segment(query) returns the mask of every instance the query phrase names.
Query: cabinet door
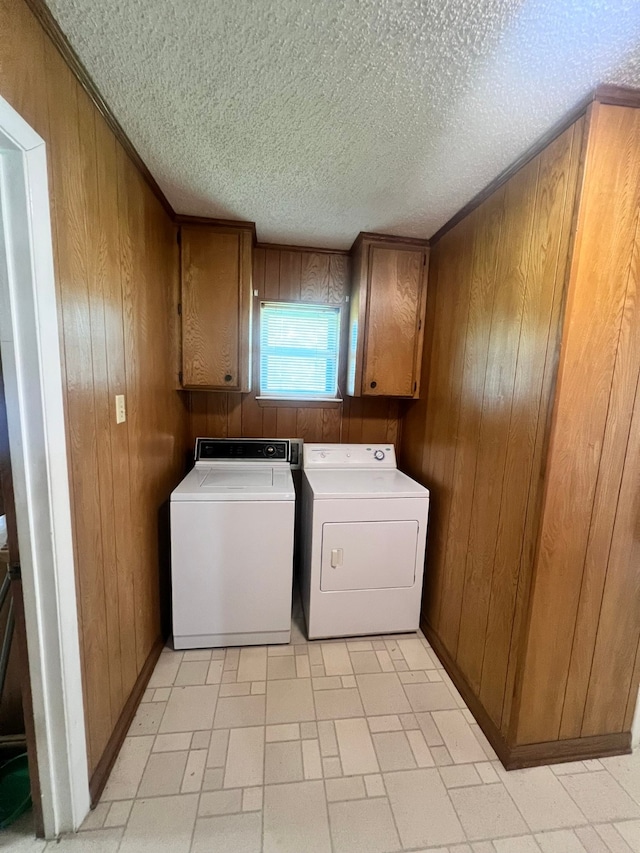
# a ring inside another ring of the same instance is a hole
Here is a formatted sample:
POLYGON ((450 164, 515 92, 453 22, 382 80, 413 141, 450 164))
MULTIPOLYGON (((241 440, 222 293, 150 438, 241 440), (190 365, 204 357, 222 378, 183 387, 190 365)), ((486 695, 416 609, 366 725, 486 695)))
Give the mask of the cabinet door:
POLYGON ((408 249, 372 245, 369 250, 367 330, 365 343, 362 393, 368 395, 413 396, 417 389, 422 334, 423 294, 423 274, 425 266, 425 251, 421 249, 408 249))
POLYGON ((185 387, 249 391, 251 278, 251 235, 244 231, 203 226, 183 226, 181 243, 182 301, 182 382, 185 387))

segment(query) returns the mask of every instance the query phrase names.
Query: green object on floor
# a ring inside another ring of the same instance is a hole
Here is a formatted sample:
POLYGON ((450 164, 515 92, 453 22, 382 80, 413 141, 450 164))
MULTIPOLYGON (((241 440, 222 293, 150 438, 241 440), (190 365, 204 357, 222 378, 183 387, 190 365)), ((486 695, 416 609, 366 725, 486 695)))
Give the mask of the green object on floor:
POLYGON ((30 781, 27 756, 26 753, 17 756, 3 764, 0 768, 0 828, 8 827, 25 811, 31 806, 30 781))

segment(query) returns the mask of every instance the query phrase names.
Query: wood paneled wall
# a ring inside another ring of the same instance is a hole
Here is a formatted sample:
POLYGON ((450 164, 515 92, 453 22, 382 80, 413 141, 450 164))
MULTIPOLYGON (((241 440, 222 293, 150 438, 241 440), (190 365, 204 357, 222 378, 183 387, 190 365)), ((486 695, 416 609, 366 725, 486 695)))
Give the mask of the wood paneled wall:
POLYGON ((177 246, 173 224, 23 0, 0 0, 0 93, 47 142, 54 247, 65 393, 84 692, 90 773, 96 769, 143 666, 160 639, 159 513, 181 474, 188 427, 187 407, 173 387, 174 341, 169 320, 177 300, 177 246), (116 426, 114 394, 126 394, 127 422, 116 426))
POLYGON ((342 304, 343 308, 341 360, 341 388, 344 394, 346 367, 346 336, 348 321, 348 306, 344 301, 350 290, 350 258, 343 253, 320 252, 263 247, 254 249, 253 289, 259 293, 254 298, 252 393, 248 394, 209 392, 191 392, 191 442, 198 436, 227 437, 296 437, 312 442, 399 442, 399 419, 398 402, 390 399, 362 398, 345 398, 343 403, 325 406, 315 403, 307 405, 274 405, 256 400, 259 378, 258 349, 256 345, 259 335, 259 307, 261 299, 342 304))
POLYGON ((568 304, 545 477, 545 491, 528 636, 514 735, 520 744, 629 732, 638 689, 638 639, 640 635, 640 378, 640 109, 596 104, 592 107, 577 231, 568 292, 568 304))
POLYGON ((432 489, 423 614, 428 624, 498 728, 504 730, 505 708, 511 697, 512 665, 532 571, 545 442, 559 340, 563 290, 583 128, 580 120, 451 230, 432 248, 423 369, 424 390, 420 401, 407 405, 403 423, 403 467, 432 489))

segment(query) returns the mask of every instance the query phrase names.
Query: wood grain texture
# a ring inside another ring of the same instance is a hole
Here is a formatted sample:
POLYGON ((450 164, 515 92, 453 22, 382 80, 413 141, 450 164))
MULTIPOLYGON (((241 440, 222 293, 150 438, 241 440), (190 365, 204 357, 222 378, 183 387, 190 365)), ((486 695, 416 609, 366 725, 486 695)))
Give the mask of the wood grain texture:
POLYGON ((0 92, 47 143, 54 253, 63 374, 82 665, 90 773, 97 767, 151 650, 160 637, 158 511, 182 473, 184 448, 187 442, 188 412, 175 388, 175 369, 167 336, 168 320, 175 310, 178 257, 173 223, 149 186, 23 0, 0 0, 0 92), (115 425, 114 394, 126 394, 127 423, 115 425))
POLYGON ((442 238, 432 251, 429 279, 427 322, 428 332, 423 362, 425 399, 405 405, 402 464, 430 488, 432 496, 423 611, 424 621, 454 664, 493 727, 506 739, 509 728, 503 714, 509 661, 520 636, 516 628, 527 599, 521 594, 527 587, 533 564, 533 550, 523 548, 527 527, 533 523, 537 507, 553 377, 582 134, 582 123, 568 130, 442 238), (421 453, 408 443, 422 436, 421 453))
MULTIPOLYGON (((190 395, 190 447, 196 437, 204 435, 223 437, 299 437, 312 442, 369 441, 398 442, 400 413, 397 404, 386 399, 369 400, 366 407, 352 405, 356 402, 348 398, 342 403, 325 406, 315 403, 304 405, 287 403, 279 406, 271 401, 257 401, 259 379, 258 346, 253 346, 253 388, 250 394, 223 394, 192 391, 190 395)), ((346 381, 347 309, 345 300, 350 288, 350 259, 346 254, 292 248, 271 248, 265 243, 254 249, 253 285, 258 294, 254 299, 253 341, 259 340, 259 305, 261 299, 289 300, 316 303, 326 302, 343 305, 339 386, 344 389, 346 381)))
POLYGON ((586 720, 589 733, 608 720, 606 731, 621 731, 637 643, 639 614, 637 583, 629 573, 628 562, 633 552, 633 524, 623 520, 637 496, 637 461, 625 460, 639 367, 636 240, 640 202, 640 110, 595 104, 591 116, 581 203, 572 264, 551 439, 545 478, 545 495, 516 735, 520 744, 582 735, 586 696, 590 690, 593 703, 586 720), (612 651, 626 649, 618 674, 626 674, 616 689, 606 694, 594 683, 604 677, 602 661, 593 669, 596 635, 600 652, 613 670, 612 651), (617 506, 624 474, 636 482, 622 507, 617 506), (604 606, 629 600, 623 612, 605 614, 604 606), (612 550, 614 529, 620 530, 619 552, 612 550), (603 584, 609 589, 605 603, 603 584))

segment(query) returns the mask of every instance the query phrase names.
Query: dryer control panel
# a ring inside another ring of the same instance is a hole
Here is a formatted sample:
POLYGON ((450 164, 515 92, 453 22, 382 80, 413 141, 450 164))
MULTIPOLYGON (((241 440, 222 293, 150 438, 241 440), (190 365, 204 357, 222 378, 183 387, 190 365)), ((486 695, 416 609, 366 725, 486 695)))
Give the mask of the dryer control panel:
POLYGON ((341 468, 397 468, 394 444, 305 444, 303 451, 303 468, 321 468, 332 469, 341 468))

